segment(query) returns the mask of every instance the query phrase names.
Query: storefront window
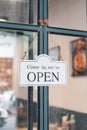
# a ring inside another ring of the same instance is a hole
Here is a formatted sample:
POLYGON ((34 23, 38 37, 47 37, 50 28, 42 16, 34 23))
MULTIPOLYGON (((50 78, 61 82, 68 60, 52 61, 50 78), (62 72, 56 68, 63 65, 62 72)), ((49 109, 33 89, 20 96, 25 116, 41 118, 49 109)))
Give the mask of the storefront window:
POLYGON ((87 85, 87 39, 83 37, 61 36, 63 35, 51 35, 51 37, 49 37, 49 54, 53 60, 57 61, 60 60, 66 62, 67 68, 66 81, 67 79, 66 85, 56 86, 50 86, 49 89, 49 130, 72 130, 86 129, 87 127, 86 123, 87 115, 87 106, 86 102, 87 90, 86 83, 87 85), (54 43, 53 41, 54 38, 54 43), (83 118, 83 122, 82 120, 83 118))
MULTIPOLYGON (((19 69, 18 66, 19 62, 22 58, 24 54, 24 50, 25 52, 27 50, 29 46, 30 36, 34 37, 36 33, 30 32, 15 31, 9 30, 0 30, 0 130, 5 130, 3 129, 9 130, 13 129, 14 130, 19 130, 22 128, 26 129, 27 130, 28 124, 28 87, 23 87, 19 86, 18 79, 18 73, 19 69)), ((33 125, 36 129, 37 123, 37 88, 35 88, 34 95, 33 100, 32 98, 33 104, 33 125)), ((37 36, 34 42, 33 42, 31 47, 30 50, 35 58, 37 55, 37 36)), ((28 60, 31 54, 26 54, 28 55, 24 58, 28 60)), ((30 103, 29 105, 31 105, 30 103)))
POLYGON ((86 25, 87 25, 86 20, 86 0, 64 0, 66 1, 62 0, 49 0, 49 25, 52 26, 56 27, 65 28, 80 30, 87 30, 86 25))
MULTIPOLYGON (((86 100, 87 96, 86 89, 87 64, 87 38, 83 37, 69 36, 74 31, 69 29, 86 30, 86 0, 80 1, 82 0, 75 0, 73 1, 69 0, 63 1, 65 0, 48 0, 49 11, 49 15, 45 9, 47 5, 46 1, 44 2, 36 0, 1 0, 0 3, 0 21, 9 22, 21 23, 28 24, 30 19, 32 19, 30 23, 31 25, 25 26, 27 25, 22 25, 9 23, 5 23, 1 22, 0 25, 6 25, 4 26, 0 26, 2 28, 8 28, 8 24, 10 29, 14 28, 14 30, 3 30, 5 29, 0 30, 0 130, 23 130, 29 130, 27 129, 34 130, 42 128, 47 130, 49 125, 49 130, 82 130, 82 129, 87 130, 87 109, 86 100), (30 88, 24 87, 19 86, 18 81, 18 65, 20 60, 24 54, 24 53, 28 48, 32 40, 36 33, 27 31, 21 31, 16 29, 21 27, 21 30, 28 30, 32 27, 31 31, 32 30, 38 31, 39 27, 37 26, 33 26, 33 24, 37 24, 37 1, 42 3, 38 4, 42 6, 41 14, 38 13, 42 19, 38 19, 40 20, 44 19, 41 23, 42 27, 40 31, 40 35, 37 34, 40 42, 42 39, 42 44, 38 43, 39 48, 37 45, 37 36, 28 52, 28 53, 24 59, 35 59, 37 56, 37 49, 39 53, 47 53, 47 35, 46 31, 49 33, 59 34, 57 35, 51 35, 49 38, 49 48, 48 52, 52 60, 61 60, 67 62, 67 81, 65 86, 49 86, 49 91, 42 86, 42 89, 38 88, 38 90, 36 86, 30 88), (67 30, 63 29, 58 30, 58 28, 54 28, 48 27, 50 26, 64 28, 69 28, 67 30), (32 9, 29 4, 30 1, 34 1, 32 9), (43 18, 48 15, 49 17, 48 21, 48 25, 47 27, 47 19, 43 18), (49 113, 49 123, 48 122, 47 115, 49 113), (31 8, 31 12, 32 16, 30 14, 29 9, 31 8), (48 113, 48 103, 49 102, 49 111, 48 113), (37 98, 37 90, 38 92, 38 101, 37 98), (48 100, 48 91, 49 93, 49 101, 48 100), (54 32, 48 32, 52 30, 54 32), (62 33, 64 35, 58 35, 62 33), (64 36, 65 33, 68 36, 64 36), (33 113, 28 113, 31 111, 33 113), (31 125, 31 129, 29 127, 31 125)), ((78 31, 79 36, 83 33, 85 37, 87 32, 83 32, 78 31)))
POLYGON ((29 2, 29 0, 1 0, 0 3, 0 21, 13 22, 19 23, 23 23, 28 24, 29 22, 29 16, 30 18, 29 13, 29 8, 31 8, 31 12, 33 12, 32 15, 33 20, 33 24, 36 24, 37 19, 36 21, 37 11, 37 0, 35 0, 33 1, 33 5, 34 6, 30 7, 29 2))

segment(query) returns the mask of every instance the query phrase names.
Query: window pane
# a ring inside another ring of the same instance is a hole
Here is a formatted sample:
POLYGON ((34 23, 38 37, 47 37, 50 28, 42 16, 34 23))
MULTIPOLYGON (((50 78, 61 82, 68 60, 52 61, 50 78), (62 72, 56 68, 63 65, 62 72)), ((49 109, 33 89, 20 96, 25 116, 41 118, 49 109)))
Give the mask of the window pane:
MULTIPOLYGON (((0 30, 0 130, 19 130, 23 128, 24 128, 27 130, 28 120, 28 88, 26 87, 22 87, 18 85, 18 66, 19 62, 23 56, 24 55, 24 51, 28 49, 30 39, 31 41, 33 37, 34 37, 36 33, 32 32, 13 31, 11 31, 13 30, 0 30)), ((33 97, 36 97, 32 99, 33 104, 33 108, 30 108, 34 110, 32 116, 34 120, 33 121, 33 125, 34 127, 37 123, 37 116, 34 115, 37 115, 37 109, 33 109, 37 107, 37 94, 36 96, 37 91, 36 88, 33 97)), ((37 56, 37 36, 31 47, 29 52, 32 52, 33 57, 37 56)), ((25 59, 28 59, 28 53, 27 56, 26 55, 25 59)), ((29 53, 29 57, 31 57, 31 53, 29 53)), ((32 105, 30 104, 29 104, 30 106, 32 105)))
POLYGON ((66 28, 68 28, 80 30, 86 30, 86 0, 54 0, 56 1, 52 0, 49 0, 49 25, 57 27, 66 28))
POLYGON ((87 97, 87 39, 83 37, 61 36, 63 35, 51 35, 51 37, 49 37, 49 54, 52 58, 53 59, 57 61, 58 59, 62 60, 62 59, 66 62, 67 68, 67 75, 66 77, 67 81, 66 85, 56 86, 50 86, 49 89, 49 125, 50 130, 82 130, 82 129, 86 130, 87 128, 87 122, 86 124, 87 118, 87 105, 86 101, 87 97), (55 44, 53 44, 53 39, 55 40, 55 44), (60 57, 60 58, 57 57, 61 56, 60 57))
POLYGON ((37 0, 34 0, 33 3, 32 7, 30 7, 29 3, 29 0, 0 0, 0 21, 8 21, 12 22, 23 23, 28 24, 29 22, 29 12, 30 12, 31 12, 34 23, 35 25, 36 23, 36 17, 33 16, 37 16, 37 0), (29 6, 31 10, 31 11, 29 11, 29 10, 29 6))

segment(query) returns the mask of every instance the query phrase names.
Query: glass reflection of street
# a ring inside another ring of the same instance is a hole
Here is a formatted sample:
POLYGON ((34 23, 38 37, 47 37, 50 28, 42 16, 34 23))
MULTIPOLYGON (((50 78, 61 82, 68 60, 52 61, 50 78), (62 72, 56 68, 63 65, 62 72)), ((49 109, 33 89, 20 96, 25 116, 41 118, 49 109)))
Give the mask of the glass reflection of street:
POLYGON ((8 91, 1 92, 0 95, 0 100, 1 98, 0 103, 0 130, 11 130, 9 129, 15 130, 16 126, 16 115, 17 117, 16 113, 17 115, 16 108, 16 99, 14 95, 14 92, 11 90, 6 90, 8 91))
POLYGON ((5 120, 3 126, 0 127, 0 130, 15 130, 16 128, 16 116, 11 115, 6 119, 5 120))

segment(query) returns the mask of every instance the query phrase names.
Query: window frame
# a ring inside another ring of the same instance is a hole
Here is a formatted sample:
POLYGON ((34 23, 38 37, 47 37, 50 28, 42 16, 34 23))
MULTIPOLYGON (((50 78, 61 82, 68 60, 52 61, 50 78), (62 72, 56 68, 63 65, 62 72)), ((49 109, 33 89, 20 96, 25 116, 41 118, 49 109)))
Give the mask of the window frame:
MULTIPOLYGON (((87 31, 79 30, 68 29, 53 27, 51 27, 47 25, 42 25, 42 27, 39 34, 38 35, 38 55, 41 54, 48 54, 48 31, 52 34, 60 35, 75 36, 87 37, 87 31), (47 32, 46 28, 47 26, 48 30, 47 32)), ((38 25, 23 24, 7 22, 0 22, 0 29, 14 30, 27 31, 37 32, 40 28, 41 25, 39 24, 40 20, 48 20, 48 0, 38 0, 38 25)), ((43 87, 45 86, 41 87, 39 85, 38 90, 38 130, 48 130, 49 128, 49 87, 43 87)), ((32 100, 33 96, 33 87, 30 87, 28 90, 28 108, 29 106, 30 100, 32 104, 33 98, 32 100)), ((28 130, 33 129, 32 126, 32 120, 30 116, 30 119, 28 118, 28 122, 31 122, 29 123, 28 124, 28 130)), ((28 115, 29 117, 30 113, 28 111, 28 115)), ((30 106, 30 109, 32 109, 32 106, 30 106)), ((33 22, 32 20, 31 22, 33 22)))

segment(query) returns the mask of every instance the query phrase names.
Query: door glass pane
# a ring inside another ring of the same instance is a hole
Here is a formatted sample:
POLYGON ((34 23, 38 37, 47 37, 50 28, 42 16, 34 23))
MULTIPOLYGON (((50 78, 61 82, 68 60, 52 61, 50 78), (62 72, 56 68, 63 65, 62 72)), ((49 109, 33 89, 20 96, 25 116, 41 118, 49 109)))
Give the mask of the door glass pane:
POLYGON ((87 39, 83 37, 61 36, 63 35, 51 35, 51 39, 49 36, 49 54, 51 57, 53 59, 57 61, 58 59, 62 60, 62 59, 66 62, 67 68, 67 75, 66 77, 67 81, 66 85, 56 86, 50 86, 49 89, 49 129, 52 130, 80 130, 84 129, 85 130, 87 129, 87 125, 86 120, 87 122, 87 105, 86 101, 87 97, 87 39), (56 40, 54 45, 52 39, 56 40), (57 57, 62 56, 59 58, 57 57))
MULTIPOLYGON (((0 30, 0 130, 18 130, 22 129, 22 128, 27 130, 29 128, 27 127, 29 122, 28 121, 28 89, 27 87, 23 87, 18 85, 18 68, 19 62, 24 54, 24 51, 28 49, 29 43, 31 39, 32 36, 32 38, 34 37, 36 33, 32 32, 23 32, 19 30, 15 31, 9 30, 0 30)), ((37 54, 37 36, 30 49, 34 58, 37 54)), ((37 109, 35 109, 32 115, 33 119, 34 119, 33 122, 34 125, 37 124, 36 116, 34 115, 37 115, 37 109)), ((33 106, 33 108, 35 104, 35 108, 37 105, 37 95, 33 100, 32 98, 33 106)), ((25 59, 28 59, 28 57, 31 57, 31 53, 25 57, 25 59)), ((36 89, 35 92, 32 94, 36 94, 36 89)), ((30 103, 29 105, 31 105, 30 103)), ((33 109, 32 107, 31 109, 33 109)))
POLYGON ((49 25, 52 26, 64 28, 76 29, 77 30, 87 30, 87 26, 86 19, 87 16, 86 11, 86 0, 54 0, 56 1, 52 0, 49 0, 49 25))
POLYGON ((0 0, 0 21, 8 21, 12 22, 23 23, 28 24, 29 22, 29 17, 30 17, 29 15, 30 13, 31 12, 32 16, 31 20, 32 19, 33 19, 33 23, 36 24, 37 19, 36 21, 37 13, 37 0, 33 0, 33 2, 31 1, 32 4, 30 8, 29 0, 0 0), (31 11, 30 11, 29 10, 31 9, 31 11))

